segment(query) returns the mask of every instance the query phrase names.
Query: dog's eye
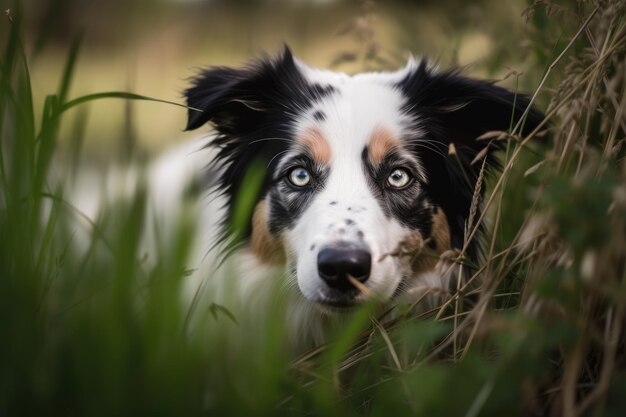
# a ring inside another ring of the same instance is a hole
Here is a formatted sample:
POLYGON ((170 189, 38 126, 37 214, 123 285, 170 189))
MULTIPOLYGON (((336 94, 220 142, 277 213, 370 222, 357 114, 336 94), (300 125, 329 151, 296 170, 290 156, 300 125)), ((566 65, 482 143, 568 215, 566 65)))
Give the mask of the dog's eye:
POLYGON ((294 185, 298 187, 303 187, 309 184, 311 180, 311 177, 308 171, 304 168, 300 167, 296 167, 289 172, 288 177, 290 182, 294 185))
POLYGON ((412 178, 410 174, 407 170, 400 168, 395 168, 387 178, 387 185, 391 188, 400 189, 408 185, 412 178))

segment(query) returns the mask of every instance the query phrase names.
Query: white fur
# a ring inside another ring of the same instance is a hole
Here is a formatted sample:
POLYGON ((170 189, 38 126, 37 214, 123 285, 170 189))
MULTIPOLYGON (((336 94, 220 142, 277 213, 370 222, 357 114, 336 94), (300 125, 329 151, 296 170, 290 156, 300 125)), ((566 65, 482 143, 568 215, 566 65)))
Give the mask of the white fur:
MULTIPOLYGON (((385 128, 398 138, 419 136, 419 130, 415 130, 416 121, 410 119, 401 109, 405 104, 403 96, 391 86, 418 64, 411 59, 406 68, 397 72, 360 74, 354 76, 309 68, 298 61, 299 66, 309 80, 332 85, 339 91, 316 104, 315 108, 323 111, 326 117, 322 123, 314 121, 311 112, 300 115, 294 122, 295 132, 303 132, 313 126, 318 127, 329 143, 331 150, 330 174, 325 186, 298 220, 296 226, 284 234, 288 263, 296 266, 296 276, 290 276, 283 267, 270 268, 258 262, 246 248, 235 256, 235 261, 226 263, 216 271, 216 253, 207 253, 216 237, 223 202, 222 198, 202 197, 196 213, 198 225, 196 241, 188 267, 195 271, 186 284, 185 297, 197 310, 204 310, 212 301, 225 305, 244 321, 261 315, 278 291, 287 298, 285 317, 292 344, 303 346, 324 342, 329 322, 341 322, 345 317, 330 317, 314 303, 325 286, 317 271, 317 255, 320 248, 340 241, 349 242, 356 241, 356 229, 362 231, 364 241, 371 252, 373 265, 367 286, 376 297, 387 300, 395 293, 402 275, 410 272, 410 267, 397 257, 387 256, 406 236, 413 232, 392 218, 386 217, 369 187, 363 170, 361 154, 376 127, 385 128), (345 219, 353 219, 354 225, 345 225, 345 219)), ((150 165, 148 179, 152 197, 150 211, 165 229, 169 228, 167 222, 178 215, 183 191, 189 182, 202 176, 211 160, 213 151, 201 148, 207 143, 205 139, 194 141, 166 154, 150 165)), ((402 299, 407 303, 416 300, 432 287, 447 288, 449 276, 432 271, 411 281, 412 291, 408 291, 402 299)), ((91 210, 90 216, 96 217, 98 196, 85 197, 84 193, 79 193, 77 205, 91 210)), ((152 236, 149 232, 147 248, 152 236)), ((368 298, 364 293, 359 298, 368 298)))
MULTIPOLYGON (((317 273, 317 256, 320 249, 341 242, 359 244, 355 231, 360 229, 364 234, 364 240, 372 255, 372 272, 366 284, 376 296, 387 299, 394 293, 402 276, 401 266, 396 258, 382 256, 392 251, 404 237, 412 232, 402 226, 395 220, 386 218, 379 204, 368 185, 363 168, 362 153, 376 128, 384 128, 399 138, 405 136, 412 123, 402 111, 404 100, 400 92, 390 87, 390 80, 396 80, 398 73, 385 74, 377 73, 353 76, 337 75, 338 84, 332 84, 339 92, 323 100, 314 107, 326 115, 324 122, 312 122, 309 117, 304 117, 296 127, 296 136, 313 127, 318 128, 331 147, 330 175, 322 192, 315 196, 314 201, 298 221, 295 229, 285 232, 290 260, 297 264, 297 278, 300 290, 307 299, 315 301, 320 299, 320 293, 326 286, 317 273), (351 219, 356 224, 349 226, 345 224, 345 219, 351 219), (317 248, 314 252, 308 249, 313 245, 317 248), (337 205, 330 205, 330 201, 336 201, 337 205)), ((319 71, 308 71, 316 80, 323 77, 329 83, 332 74, 319 71)))
MULTIPOLYGON (((314 110, 321 110, 325 116, 323 123, 315 121, 312 115, 313 109, 294 120, 295 135, 301 134, 313 127, 319 129, 331 148, 330 173, 323 190, 316 195, 293 229, 283 233, 288 265, 295 265, 295 277, 280 268, 267 272, 267 267, 260 263, 246 249, 238 256, 240 268, 224 277, 237 296, 229 301, 244 307, 245 317, 258 316, 273 296, 275 279, 279 279, 278 289, 287 299, 285 317, 293 344, 301 346, 324 342, 328 327, 345 320, 345 315, 327 316, 328 310, 316 304, 324 290, 325 284, 318 275, 317 258, 320 248, 340 242, 357 243, 356 229, 363 231, 363 238, 372 256, 372 271, 366 284, 372 293, 357 296, 361 300, 374 296, 378 299, 387 300, 394 294, 403 275, 412 273, 406 259, 384 255, 393 251, 402 240, 415 231, 408 229, 392 218, 386 217, 367 183, 362 165, 362 150, 368 144, 374 130, 381 127, 389 131, 396 137, 419 137, 420 131, 415 129, 416 121, 409 118, 402 110, 406 99, 392 86, 418 64, 411 59, 406 68, 396 72, 359 74, 354 76, 324 70, 312 69, 298 62, 300 68, 310 81, 333 85, 339 92, 317 102, 314 110), (345 218, 355 222, 351 225, 345 225, 345 218)), ((407 289, 400 299, 407 303, 415 301, 434 288, 441 290, 448 287, 450 274, 432 271, 411 279, 407 289)), ((211 293, 233 293, 224 290, 221 281, 214 280, 211 293)), ((420 172, 424 180, 426 173, 420 172)))

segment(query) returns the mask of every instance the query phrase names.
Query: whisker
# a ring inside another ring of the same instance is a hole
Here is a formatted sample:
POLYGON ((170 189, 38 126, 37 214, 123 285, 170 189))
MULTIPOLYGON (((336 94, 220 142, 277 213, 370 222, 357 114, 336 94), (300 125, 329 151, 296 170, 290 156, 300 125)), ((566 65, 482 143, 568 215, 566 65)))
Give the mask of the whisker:
POLYGON ((260 142, 267 141, 271 141, 275 140, 279 141, 283 141, 291 143, 292 141, 292 140, 285 138, 273 137, 269 137, 267 138, 263 138, 252 141, 250 144, 254 144, 260 142))
POLYGON ((426 149, 435 153, 440 156, 444 157, 444 158, 448 156, 441 150, 434 148, 431 146, 424 144, 414 144, 419 148, 421 148, 426 149))
POLYGON ((282 155, 290 151, 290 149, 286 149, 288 150, 284 150, 278 153, 273 157, 271 158, 266 167, 267 169, 272 164, 273 160, 282 155))

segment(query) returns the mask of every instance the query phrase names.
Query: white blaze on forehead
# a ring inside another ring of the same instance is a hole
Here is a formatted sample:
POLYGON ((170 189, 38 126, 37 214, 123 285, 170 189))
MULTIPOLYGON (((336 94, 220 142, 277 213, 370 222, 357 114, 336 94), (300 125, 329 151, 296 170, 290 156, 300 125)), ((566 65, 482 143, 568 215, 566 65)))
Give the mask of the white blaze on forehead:
POLYGON ((308 113, 296 122, 296 136, 301 135, 314 125, 318 127, 330 144, 332 158, 356 157, 360 163, 363 149, 367 146, 376 128, 383 127, 397 138, 415 134, 415 121, 403 110, 406 100, 400 91, 392 85, 399 77, 400 72, 394 73, 374 73, 351 76, 327 71, 308 69, 305 73, 311 81, 330 85, 335 88, 335 92, 315 103, 308 113), (317 112, 323 113, 324 117, 322 122, 315 122, 313 114, 317 112))
POLYGON ((306 115, 296 122, 296 137, 301 136, 315 126, 328 143, 330 150, 329 173, 322 190, 314 196, 310 205, 287 236, 291 252, 296 256, 298 265, 298 281, 303 294, 314 297, 322 282, 317 274, 317 254, 320 249, 340 240, 366 246, 374 262, 368 284, 375 290, 390 292, 393 285, 384 290, 389 283, 384 277, 399 276, 392 261, 378 262, 382 254, 388 252, 406 231, 397 221, 386 217, 378 200, 371 189, 363 163, 363 152, 368 146, 374 133, 381 126, 396 138, 400 138, 411 125, 411 120, 403 113, 404 98, 400 92, 392 86, 388 79, 384 80, 377 74, 350 77, 342 74, 319 72, 315 81, 332 85, 336 91, 315 103, 306 115), (318 111, 324 114, 320 121, 312 115, 318 111))
MULTIPOLYGON (((415 120, 405 113, 406 98, 394 84, 400 81, 416 65, 412 60, 404 70, 388 73, 368 73, 352 76, 325 70, 311 69, 300 63, 301 69, 310 82, 333 86, 334 92, 314 103, 312 107, 295 122, 295 137, 305 136, 314 127, 328 144, 330 151, 330 172, 323 189, 315 199, 330 200, 340 199, 349 204, 363 202, 379 211, 378 203, 370 188, 363 164, 363 151, 369 147, 373 137, 381 130, 401 143, 403 138, 414 139, 419 132, 415 130, 415 120), (322 120, 316 120, 315 113, 323 114, 322 120)), ((412 157, 411 159, 419 165, 419 161, 412 157)))
MULTIPOLYGON (((299 63, 302 72, 310 82, 333 87, 334 91, 316 102, 293 122, 296 144, 303 144, 302 140, 315 128, 316 135, 323 138, 329 149, 328 175, 324 180, 323 187, 312 196, 308 205, 292 229, 284 232, 288 260, 296 266, 298 285, 304 296, 315 301, 325 284, 318 274, 317 256, 321 249, 342 242, 366 248, 371 255, 372 269, 366 285, 375 293, 391 298, 402 276, 401 266, 397 258, 383 255, 392 251, 407 233, 411 232, 392 216, 388 216, 379 198, 370 184, 369 172, 364 164, 363 151, 369 148, 374 138, 383 134, 401 148, 404 141, 419 139, 419 130, 415 128, 417 121, 405 113, 407 99, 395 85, 406 76, 414 64, 410 64, 403 70, 392 73, 371 73, 352 76, 323 70, 311 69, 299 63)), ((283 163, 302 151, 301 146, 294 146, 283 159, 283 163)), ((419 160, 407 153, 404 157, 419 165, 419 160)))
POLYGON ((315 125, 328 143, 330 150, 330 172, 323 189, 316 198, 332 200, 340 199, 347 204, 365 204, 373 206, 378 204, 369 186, 363 164, 363 152, 369 145, 373 134, 382 127, 394 137, 399 138, 406 134, 407 130, 411 125, 411 120, 402 110, 405 100, 401 93, 388 82, 383 82, 380 74, 366 74, 350 77, 340 74, 336 84, 332 84, 336 91, 313 105, 309 111, 310 115, 320 111, 324 116, 322 121, 315 121, 312 116, 302 118, 296 128, 296 137, 304 135, 315 125))

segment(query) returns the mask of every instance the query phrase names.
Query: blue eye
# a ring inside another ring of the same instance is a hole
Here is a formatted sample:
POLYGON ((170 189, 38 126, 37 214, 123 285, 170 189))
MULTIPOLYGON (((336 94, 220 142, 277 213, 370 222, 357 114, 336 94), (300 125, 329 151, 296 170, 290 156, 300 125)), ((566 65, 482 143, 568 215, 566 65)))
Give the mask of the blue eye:
POLYGON ((387 180, 387 185, 391 188, 400 189, 408 185, 412 178, 408 171, 402 168, 398 168, 392 171, 387 180))
POLYGON ((310 183, 311 178, 309 173, 306 169, 301 167, 298 167, 291 170, 288 175, 289 181, 294 185, 298 187, 303 187, 310 183))

